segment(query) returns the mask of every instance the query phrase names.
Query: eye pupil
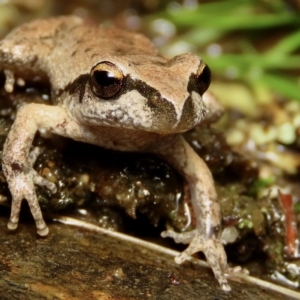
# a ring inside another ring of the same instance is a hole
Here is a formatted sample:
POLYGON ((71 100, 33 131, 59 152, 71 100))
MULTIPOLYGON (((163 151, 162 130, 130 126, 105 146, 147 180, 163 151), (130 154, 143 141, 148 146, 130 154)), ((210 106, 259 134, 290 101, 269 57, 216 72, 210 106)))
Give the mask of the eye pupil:
POLYGON ((91 88, 93 93, 98 97, 104 99, 108 99, 113 97, 117 95, 121 89, 123 85, 123 81, 124 77, 120 70, 113 64, 109 62, 102 62, 97 65, 91 70, 91 88))
POLYGON ((95 71, 93 75, 98 84, 103 86, 107 86, 115 84, 116 83, 120 81, 116 79, 112 73, 105 71, 95 71))
POLYGON ((198 74, 197 78, 198 86, 199 91, 200 95, 203 95, 208 88, 211 82, 211 72, 208 66, 206 65, 205 65, 198 74))

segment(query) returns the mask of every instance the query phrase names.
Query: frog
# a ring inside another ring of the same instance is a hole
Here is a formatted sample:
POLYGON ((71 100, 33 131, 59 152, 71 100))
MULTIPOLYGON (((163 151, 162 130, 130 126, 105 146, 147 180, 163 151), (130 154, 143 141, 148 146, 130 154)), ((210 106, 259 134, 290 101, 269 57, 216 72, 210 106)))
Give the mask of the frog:
POLYGON ((211 71, 201 58, 194 54, 188 53, 181 54, 169 59, 161 55, 150 40, 141 34, 114 27, 93 24, 79 17, 70 15, 35 20, 17 27, 0 42, 0 67, 6 77, 4 88, 7 93, 13 93, 16 84, 36 78, 40 81, 49 83, 51 90, 51 103, 28 103, 19 109, 4 144, 2 160, 2 168, 12 197, 11 212, 8 223, 8 229, 15 230, 18 225, 22 200, 26 200, 35 221, 38 235, 47 236, 49 230, 45 222, 36 193, 36 186, 40 186, 55 194, 57 190, 55 183, 44 178, 34 170, 33 140, 37 132, 42 129, 67 138, 119 151, 151 153, 162 158, 175 168, 188 183, 191 203, 196 221, 195 229, 187 232, 163 231, 161 237, 169 237, 180 243, 188 244, 187 248, 175 258, 175 262, 180 264, 199 251, 203 252, 221 288, 225 291, 231 291, 226 275, 231 272, 221 240, 221 216, 214 182, 211 172, 204 161, 185 140, 182 133, 190 130, 214 114, 215 107, 206 92, 211 82, 211 71))

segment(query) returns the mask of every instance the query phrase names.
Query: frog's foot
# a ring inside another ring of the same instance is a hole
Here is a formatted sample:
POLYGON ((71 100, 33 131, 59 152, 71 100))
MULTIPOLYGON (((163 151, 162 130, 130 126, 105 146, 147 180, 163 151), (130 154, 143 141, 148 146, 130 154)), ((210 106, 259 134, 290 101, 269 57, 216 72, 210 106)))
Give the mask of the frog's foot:
POLYGON ((37 233, 41 236, 45 236, 48 234, 49 230, 43 218, 39 203, 36 194, 34 185, 44 186, 52 192, 50 193, 56 193, 56 188, 55 184, 47 180, 39 175, 35 170, 31 169, 28 173, 19 173, 14 179, 14 180, 9 182, 10 189, 12 196, 12 200, 11 213, 9 221, 7 225, 8 229, 13 230, 17 228, 19 220, 19 216, 21 207, 22 200, 26 199, 29 205, 31 212, 36 223, 37 233))
POLYGON ((170 237, 174 239, 178 243, 189 243, 189 247, 174 259, 176 263, 180 264, 189 258, 193 254, 197 252, 202 251, 205 255, 208 263, 212 269, 213 272, 222 289, 225 291, 230 291, 231 289, 224 274, 230 271, 227 264, 227 260, 225 251, 221 242, 218 238, 214 237, 206 238, 200 233, 196 230, 184 233, 177 233, 173 231, 169 230, 162 232, 162 237, 170 237))

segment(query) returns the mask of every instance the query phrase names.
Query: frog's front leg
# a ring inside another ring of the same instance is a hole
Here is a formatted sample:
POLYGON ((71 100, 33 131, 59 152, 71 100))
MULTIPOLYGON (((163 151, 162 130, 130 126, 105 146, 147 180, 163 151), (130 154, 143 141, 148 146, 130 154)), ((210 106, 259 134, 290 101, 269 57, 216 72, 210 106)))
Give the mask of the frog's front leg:
POLYGON ((37 198, 35 190, 35 185, 46 186, 52 193, 56 193, 56 187, 54 183, 50 182, 39 175, 32 167, 33 159, 30 155, 30 148, 36 132, 39 128, 44 128, 56 133, 63 134, 58 131, 66 130, 66 126, 61 126, 66 123, 67 115, 63 109, 59 107, 37 104, 29 104, 22 107, 18 112, 14 123, 6 139, 3 150, 2 166, 4 174, 7 180, 12 197, 11 215, 8 224, 8 228, 13 230, 17 228, 18 224, 21 204, 23 199, 27 200, 32 214, 36 223, 38 235, 44 236, 48 234, 48 227, 44 221, 40 207, 37 198))
POLYGON ((179 136, 168 137, 169 141, 165 141, 156 147, 154 152, 162 156, 177 169, 185 178, 188 182, 190 190, 191 199, 196 219, 196 229, 190 232, 182 233, 176 233, 173 231, 166 231, 162 233, 162 237, 171 237, 177 242, 189 244, 188 248, 175 259, 176 263, 182 263, 191 255, 199 251, 203 251, 212 270, 222 289, 226 291, 231 291, 230 287, 225 276, 228 271, 227 258, 221 240, 220 212, 213 180, 211 173, 203 160, 198 156, 180 134, 179 136))

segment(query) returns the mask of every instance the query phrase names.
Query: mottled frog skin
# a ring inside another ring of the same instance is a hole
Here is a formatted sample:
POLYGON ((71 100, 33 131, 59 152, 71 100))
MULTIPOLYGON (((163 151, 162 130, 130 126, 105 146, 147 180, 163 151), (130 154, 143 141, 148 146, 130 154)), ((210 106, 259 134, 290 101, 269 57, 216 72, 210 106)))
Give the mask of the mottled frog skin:
POLYGON ((196 229, 190 232, 182 233, 167 231, 162 233, 162 237, 171 237, 177 242, 189 244, 188 248, 174 260, 178 263, 182 263, 193 253, 203 251, 215 275, 223 290, 231 290, 224 275, 229 271, 225 252, 220 239, 220 211, 212 175, 204 162, 187 143, 180 133, 191 129, 204 120, 207 114, 214 114, 209 108, 209 97, 202 97, 210 83, 210 70, 198 56, 191 54, 181 54, 169 60, 159 55, 156 49, 146 37, 119 29, 92 25, 75 16, 65 16, 43 20, 37 20, 21 26, 10 33, 0 44, 0 67, 6 75, 5 90, 12 94, 16 78, 21 78, 26 81, 36 77, 50 83, 52 96, 52 105, 30 103, 20 108, 4 145, 2 166, 12 197, 11 214, 8 225, 8 229, 15 229, 18 225, 21 202, 26 198, 36 223, 38 235, 44 236, 48 234, 48 227, 44 221, 35 190, 35 185, 43 186, 52 192, 56 192, 56 185, 42 177, 32 168, 33 162, 30 151, 34 137, 38 129, 44 129, 56 134, 103 147, 124 151, 139 151, 153 153, 162 157, 177 169, 184 177, 189 185, 192 205, 197 222, 196 229))

